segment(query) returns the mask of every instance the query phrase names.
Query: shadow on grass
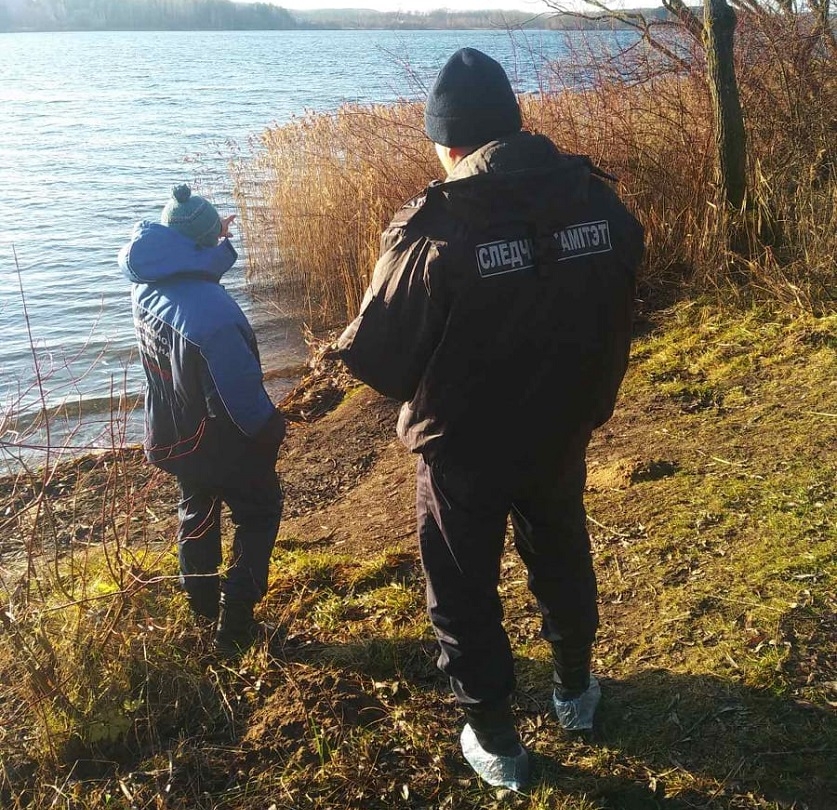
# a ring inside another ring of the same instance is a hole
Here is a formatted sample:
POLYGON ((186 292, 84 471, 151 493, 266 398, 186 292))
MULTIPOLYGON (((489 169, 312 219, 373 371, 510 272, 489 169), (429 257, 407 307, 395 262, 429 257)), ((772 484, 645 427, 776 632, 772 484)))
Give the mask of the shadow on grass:
MULTIPOLYGON (((435 668, 436 646, 432 639, 374 638, 333 643, 289 642, 279 635, 268 650, 256 651, 238 667, 219 667, 206 658, 189 711, 173 717, 170 727, 159 710, 149 714, 144 743, 110 747, 108 758, 75 752, 71 778, 85 780, 86 807, 98 806, 92 792, 122 786, 149 802, 163 790, 171 808, 217 808, 257 806, 237 803, 243 794, 267 800, 280 784, 297 808, 455 807, 460 810, 498 806, 494 794, 475 778, 461 757, 457 741, 462 719, 442 674, 435 668), (410 800, 401 798, 402 785, 409 785, 410 800)), ((594 731, 587 737, 570 737, 559 730, 552 714, 548 662, 520 658, 518 666, 537 687, 517 696, 517 714, 524 742, 533 754, 534 781, 531 799, 514 800, 511 805, 535 810, 579 808, 602 810, 759 808, 763 810, 833 810, 837 805, 837 716, 831 712, 712 676, 682 675, 663 670, 647 670, 621 680, 602 678, 603 697, 594 731)), ((14 780, 31 786, 35 773, 14 780)), ((15 807, 34 806, 22 800, 15 807)))
MULTIPOLYGON (((773 807, 800 810, 833 810, 837 805, 837 713, 714 676, 677 674, 664 670, 646 670, 623 680, 602 679, 603 697, 592 734, 576 739, 559 730, 550 715, 549 668, 543 661, 527 663, 544 673, 545 690, 518 696, 517 711, 525 743, 534 753, 535 791, 550 788, 568 796, 583 795, 604 809, 773 807)), ((375 639, 360 643, 291 654, 306 661, 324 660, 372 680, 405 679, 410 702, 438 702, 438 734, 455 741, 461 721, 447 690, 446 680, 435 668, 435 644, 428 640, 406 642, 375 639)))
MULTIPOLYGON (((603 697, 592 734, 581 738, 562 733, 550 716, 549 667, 542 661, 517 662, 543 672, 544 690, 518 696, 516 709, 525 744, 534 752, 535 792, 551 789, 568 797, 584 795, 598 807, 625 810, 636 808, 793 808, 797 810, 833 810, 837 805, 837 716, 834 712, 713 676, 675 674, 665 670, 648 670, 622 680, 602 679, 603 697)), ((451 738, 453 778, 470 776, 466 765, 459 769, 456 743, 461 719, 448 692, 446 680, 435 668, 435 645, 431 640, 403 641, 371 639, 362 643, 286 651, 294 661, 324 662, 373 681, 405 681, 407 706, 438 706, 436 729, 427 729, 428 734, 451 738)), ((386 689, 380 696, 387 705, 392 699, 386 689)))
POLYGON ((536 757, 536 769, 541 783, 566 789, 573 784, 604 808, 676 808, 769 807, 826 810, 837 807, 837 716, 834 712, 744 686, 713 676, 680 675, 663 670, 649 670, 620 681, 602 678, 603 697, 593 731, 585 743, 607 751, 598 773, 564 766, 550 756, 536 757))

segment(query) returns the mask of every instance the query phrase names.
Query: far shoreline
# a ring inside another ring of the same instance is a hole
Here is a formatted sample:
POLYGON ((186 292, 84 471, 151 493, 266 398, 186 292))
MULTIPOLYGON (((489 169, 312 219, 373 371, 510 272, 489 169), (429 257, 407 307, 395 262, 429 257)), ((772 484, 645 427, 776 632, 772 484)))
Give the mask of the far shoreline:
MULTIPOLYGON (((140 22, 135 17, 128 24, 106 9, 96 22, 70 15, 61 20, 26 17, 24 12, 13 13, 0 11, 0 33, 124 33, 203 32, 216 31, 225 33, 286 31, 301 32, 368 31, 410 32, 429 31, 608 31, 635 30, 633 26, 613 16, 585 16, 549 9, 536 12, 523 9, 503 9, 461 10, 441 8, 425 12, 378 11, 364 8, 338 8, 292 9, 276 6, 270 17, 261 19, 247 18, 235 19, 236 14, 244 13, 240 3, 227 2, 227 11, 232 15, 211 25, 202 24, 205 18, 200 8, 195 9, 193 17, 170 21, 158 15, 140 22)), ((661 7, 647 7, 632 10, 650 21, 665 21, 671 16, 661 7)))
POLYGON ((237 28, 220 29, 214 28, 61 28, 0 30, 0 35, 27 34, 100 33, 271 33, 297 33, 301 34, 331 32, 374 32, 381 31, 402 33, 432 31, 503 31, 512 30, 524 32, 531 31, 541 31, 558 33, 626 31, 633 30, 628 27, 615 25, 583 27, 575 26, 564 28, 534 25, 509 24, 505 29, 495 25, 473 26, 371 26, 367 27, 349 26, 311 26, 291 28, 257 28, 253 29, 237 28))

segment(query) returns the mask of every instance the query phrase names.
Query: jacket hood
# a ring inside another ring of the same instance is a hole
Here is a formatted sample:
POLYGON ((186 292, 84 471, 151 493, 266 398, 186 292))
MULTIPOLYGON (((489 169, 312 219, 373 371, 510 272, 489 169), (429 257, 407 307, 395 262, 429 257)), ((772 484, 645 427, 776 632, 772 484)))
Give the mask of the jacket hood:
POLYGON ((448 181, 453 181, 476 175, 489 173, 498 174, 531 169, 542 169, 560 158, 576 158, 576 156, 565 155, 559 151, 552 141, 544 136, 522 131, 501 139, 490 141, 461 159, 448 177, 448 181))
POLYGON ((447 208, 454 214, 472 221, 491 222, 496 217, 507 217, 509 208, 515 210, 528 220, 537 221, 543 216, 554 216, 556 210, 571 211, 588 200, 591 176, 609 177, 594 166, 587 157, 561 153, 547 137, 521 132, 500 140, 493 141, 460 160, 445 182, 431 187, 430 193, 441 195, 447 208))
POLYGON ((130 242, 121 249, 118 258, 119 267, 126 278, 135 283, 151 283, 163 281, 176 277, 189 276, 198 277, 217 282, 235 263, 238 255, 228 240, 223 241, 215 247, 200 247, 193 241, 174 230, 158 223, 144 221, 137 224, 132 233, 130 242))

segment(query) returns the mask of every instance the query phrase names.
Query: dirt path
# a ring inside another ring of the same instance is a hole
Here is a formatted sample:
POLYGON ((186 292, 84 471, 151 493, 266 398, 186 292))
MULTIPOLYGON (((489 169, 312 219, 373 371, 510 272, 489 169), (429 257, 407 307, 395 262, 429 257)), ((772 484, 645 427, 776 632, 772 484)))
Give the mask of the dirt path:
POLYGON ((294 430, 281 457, 280 470, 286 493, 287 511, 280 531, 282 536, 304 538, 309 541, 327 541, 351 553, 366 554, 411 541, 414 533, 414 459, 395 437, 396 403, 381 397, 368 389, 362 389, 347 399, 340 409, 314 424, 294 430))

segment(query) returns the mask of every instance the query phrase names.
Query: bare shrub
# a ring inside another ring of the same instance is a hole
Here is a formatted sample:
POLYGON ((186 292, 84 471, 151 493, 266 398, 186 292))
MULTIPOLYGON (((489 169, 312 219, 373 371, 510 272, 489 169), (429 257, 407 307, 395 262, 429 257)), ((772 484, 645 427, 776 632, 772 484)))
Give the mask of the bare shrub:
POLYGON ((94 434, 82 438, 69 404, 54 405, 55 393, 65 390, 75 367, 72 357, 44 364, 29 323, 22 281, 21 295, 33 366, 33 378, 1 412, 0 418, 0 510, 0 681, 4 685, 0 709, 0 804, 4 807, 55 806, 64 791, 51 777, 72 774, 128 748, 155 753, 170 730, 214 722, 216 702, 207 696, 198 665, 175 666, 189 641, 178 628, 177 612, 187 608, 170 604, 177 577, 177 564, 168 535, 172 525, 154 503, 161 490, 173 489, 166 476, 145 463, 141 449, 126 445, 126 427, 131 400, 124 391, 111 391, 107 422, 94 434))
MULTIPOLYGON (((5 538, 0 588, 0 675, 4 694, 0 706, 0 803, 5 807, 47 807, 79 790, 78 780, 99 775, 130 754, 152 758, 168 750, 172 738, 184 734, 198 737, 228 726, 220 693, 206 677, 198 654, 204 640, 185 617, 189 609, 177 597, 177 562, 169 537, 173 523, 158 513, 159 492, 173 489, 166 476, 145 463, 141 450, 116 447, 4 478, 0 483, 0 530, 5 538)), ((165 796, 167 776, 161 771, 158 795, 165 796)))
POLYGON ((738 70, 749 138, 749 216, 750 260, 746 266, 748 280, 757 291, 818 310, 833 300, 837 291, 834 268, 837 257, 837 61, 832 47, 816 32, 813 20, 804 14, 742 13, 739 28, 738 70))

